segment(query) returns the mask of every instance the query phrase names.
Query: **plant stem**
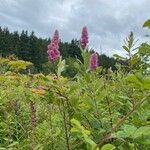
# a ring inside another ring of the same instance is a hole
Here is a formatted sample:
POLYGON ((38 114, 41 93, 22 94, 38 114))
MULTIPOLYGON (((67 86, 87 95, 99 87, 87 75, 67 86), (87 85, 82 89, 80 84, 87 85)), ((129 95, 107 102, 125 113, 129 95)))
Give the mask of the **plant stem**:
MULTIPOLYGON (((51 105, 50 104, 47 110, 48 113, 49 111, 50 116, 49 114, 50 124, 50 130, 51 136, 52 134, 53 127, 52 120, 52 111, 53 113, 52 109, 53 111, 53 106, 51 105)), ((52 136, 52 143, 51 148, 53 150, 54 149, 54 145, 53 138, 52 136)))
POLYGON ((106 101, 108 106, 108 110, 110 119, 110 125, 112 128, 113 124, 112 117, 112 113, 110 107, 110 103, 107 96, 106 97, 106 101))
POLYGON ((36 111, 35 102, 31 101, 30 103, 31 115, 31 124, 32 128, 31 132, 32 130, 31 136, 32 134, 31 139, 31 150, 34 150, 35 144, 35 135, 36 121, 37 121, 36 118, 37 120, 36 115, 36 111))
POLYGON ((65 130, 66 144, 68 150, 71 150, 69 142, 69 138, 67 124, 67 118, 65 110, 65 105, 63 100, 62 99, 63 112, 63 117, 65 130))

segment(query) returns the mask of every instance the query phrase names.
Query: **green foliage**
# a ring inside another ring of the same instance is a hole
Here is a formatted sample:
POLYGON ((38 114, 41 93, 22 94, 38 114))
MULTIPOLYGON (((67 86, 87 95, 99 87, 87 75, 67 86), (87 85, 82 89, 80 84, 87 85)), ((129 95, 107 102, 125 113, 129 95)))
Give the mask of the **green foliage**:
POLYGON ((61 57, 58 64, 57 75, 59 77, 60 77, 62 72, 65 70, 65 60, 61 60, 63 59, 61 57))
MULTIPOLYGON (((88 150, 93 150, 95 148, 96 144, 89 136, 90 136, 90 131, 89 131, 85 129, 81 125, 76 119, 72 119, 71 122, 73 127, 71 129, 72 134, 73 133, 77 133, 79 137, 77 138, 82 139, 83 138, 87 145, 87 150, 90 149, 88 150)), ((95 150, 100 150, 98 148, 95 150)))
POLYGON ((25 61, 21 60, 16 60, 18 59, 14 60, 10 60, 13 58, 7 58, 9 59, 4 58, 0 58, 0 63, 1 73, 3 73, 7 71, 12 71, 16 72, 27 71, 27 69, 33 70, 33 64, 30 62, 25 61))
POLYGON ((150 56, 150 45, 146 43, 142 43, 139 49, 139 50, 140 55, 144 56, 142 55, 146 55, 150 56))
POLYGON ((32 65, 32 63, 23 61, 21 60, 17 60, 19 61, 12 61, 8 63, 8 66, 10 66, 10 70, 14 70, 15 72, 21 70, 25 70, 27 67, 32 65))
POLYGON ((145 23, 143 25, 143 27, 146 27, 150 28, 150 20, 149 20, 145 21, 145 23))
POLYGON ((103 150, 114 150, 116 148, 111 144, 107 144, 105 145, 100 149, 103 150))
POLYGON ((119 131, 113 135, 113 137, 118 138, 128 138, 135 139, 146 136, 150 135, 150 127, 143 127, 137 128, 131 125, 126 125, 124 126, 122 131, 119 131))
MULTIPOLYGON (((34 74, 28 71, 33 66, 31 62, 16 59, 15 57, 4 58, 0 58, 0 149, 26 150, 30 149, 39 150, 113 150, 150 150, 150 77, 148 73, 149 43, 142 43, 138 48, 134 49, 134 37, 132 32, 126 40, 126 44, 122 47, 128 53, 128 58, 116 55, 121 61, 127 61, 127 64, 117 64, 116 67, 118 69, 113 71, 108 67, 106 72, 102 67, 98 67, 95 71, 89 71, 89 64, 90 52, 86 51, 80 52, 84 60, 80 60, 79 55, 76 60, 71 53, 66 61, 63 57, 54 63, 45 63, 41 66, 50 72, 34 74), (67 70, 76 70, 68 75, 67 70)), ((29 44, 27 33, 24 32, 22 36, 23 40, 29 44)), ((32 41, 37 40, 32 33, 32 41)), ((22 56, 27 57, 22 50, 22 56)), ((4 31, 8 34, 8 30, 4 31)), ((18 37, 16 33, 16 38, 18 37)))
MULTIPOLYGON (((50 39, 46 39, 38 38, 33 31, 29 34, 28 32, 23 30, 20 34, 18 32, 10 33, 8 29, 9 28, 3 28, 5 29, 0 28, 0 53, 3 57, 7 57, 13 54, 21 60, 28 61, 32 62, 34 66, 36 69, 33 70, 36 72, 43 72, 44 74, 53 73, 54 69, 53 65, 48 62, 47 50, 47 46, 50 42, 50 39)), ((62 75, 69 77, 73 77, 78 73, 78 69, 74 66, 69 63, 74 62, 76 62, 76 59, 80 60, 80 62, 84 62, 83 58, 81 50, 80 51, 79 41, 75 39, 71 40, 71 42, 60 42, 59 46, 61 47, 59 48, 62 58, 66 60, 67 68, 66 66, 66 71, 64 71, 62 75)), ((114 58, 110 58, 104 55, 100 56, 99 57, 99 64, 105 68, 107 69, 111 67, 114 71, 115 67, 115 62, 116 62, 114 58)))

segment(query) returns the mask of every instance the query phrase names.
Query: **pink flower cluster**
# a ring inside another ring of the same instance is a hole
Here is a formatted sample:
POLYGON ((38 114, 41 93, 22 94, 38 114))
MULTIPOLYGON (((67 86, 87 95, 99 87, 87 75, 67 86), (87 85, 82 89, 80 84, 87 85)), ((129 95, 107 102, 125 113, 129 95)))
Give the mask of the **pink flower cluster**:
POLYGON ((94 69, 95 71, 98 66, 98 57, 97 53, 93 53, 92 55, 91 53, 90 62, 90 70, 94 71, 94 69))
POLYGON ((60 56, 59 45, 59 34, 58 30, 56 30, 50 44, 48 46, 48 52, 47 50, 48 55, 48 59, 52 62, 56 61, 60 56))
POLYGON ((80 43, 81 48, 84 49, 87 47, 88 41, 88 34, 87 27, 85 25, 82 30, 82 33, 80 43))
MULTIPOLYGON (((49 60, 52 62, 54 62, 60 57, 59 44, 59 32, 56 30, 54 34, 50 44, 48 46, 48 52, 47 50, 49 60)), ((88 31, 86 26, 84 26, 82 30, 82 35, 80 41, 80 45, 82 49, 85 49, 87 47, 88 41, 88 31)), ((93 53, 92 55, 91 53, 90 60, 90 66, 89 66, 91 71, 95 71, 98 66, 98 57, 97 53, 93 53)))

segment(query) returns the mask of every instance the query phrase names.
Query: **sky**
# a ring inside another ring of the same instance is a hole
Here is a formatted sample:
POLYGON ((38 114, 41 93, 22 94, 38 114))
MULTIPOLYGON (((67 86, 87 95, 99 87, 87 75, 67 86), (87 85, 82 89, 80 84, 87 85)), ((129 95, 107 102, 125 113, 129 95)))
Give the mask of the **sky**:
POLYGON ((82 27, 86 25, 88 29, 89 35, 89 47, 100 53, 103 53, 110 56, 117 53, 118 54, 124 55, 122 48, 123 41, 129 34, 132 30, 140 44, 141 41, 147 40, 144 35, 148 33, 147 29, 143 29, 142 26, 145 21, 150 18, 150 0, 0 0, 0 26, 4 27, 8 27, 10 31, 16 31, 27 30, 31 32, 33 30, 38 37, 47 38, 52 37, 55 29, 59 30, 61 41, 70 41, 74 38, 80 39, 82 27))

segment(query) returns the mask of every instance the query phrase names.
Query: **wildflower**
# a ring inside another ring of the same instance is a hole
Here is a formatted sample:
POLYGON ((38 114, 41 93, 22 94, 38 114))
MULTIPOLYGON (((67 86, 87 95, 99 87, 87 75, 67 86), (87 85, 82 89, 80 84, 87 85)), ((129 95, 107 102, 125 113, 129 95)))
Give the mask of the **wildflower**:
POLYGON ((87 47, 88 41, 88 34, 87 27, 85 25, 82 30, 82 33, 80 41, 80 45, 82 49, 85 49, 87 47))
POLYGON ((59 32, 56 30, 50 44, 48 46, 48 52, 47 50, 48 55, 48 59, 52 62, 56 61, 60 56, 59 47, 59 32))
POLYGON ((30 105, 31 111, 31 121, 32 129, 33 131, 36 126, 37 119, 36 114, 36 110, 35 103, 31 101, 30 105))
POLYGON ((95 71, 98 66, 98 57, 97 53, 93 53, 92 55, 91 53, 90 62, 90 70, 92 70, 93 71, 94 69, 95 71))

